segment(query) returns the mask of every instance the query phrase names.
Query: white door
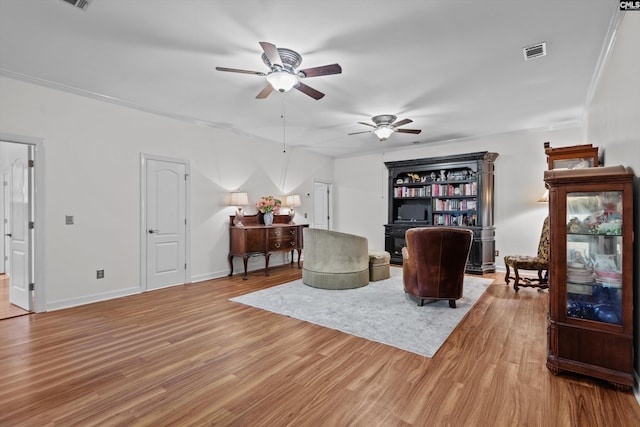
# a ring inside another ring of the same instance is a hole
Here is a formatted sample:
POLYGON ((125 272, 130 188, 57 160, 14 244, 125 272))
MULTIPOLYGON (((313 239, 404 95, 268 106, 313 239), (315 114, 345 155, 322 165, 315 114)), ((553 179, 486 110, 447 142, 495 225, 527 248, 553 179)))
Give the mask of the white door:
POLYGON ((330 229, 331 197, 331 184, 324 182, 314 181, 314 205, 313 228, 330 229))
POLYGON ((32 311, 32 298, 30 286, 33 274, 32 265, 32 231, 29 226, 31 219, 31 186, 32 182, 29 164, 32 159, 32 147, 26 147, 26 157, 18 157, 11 163, 9 182, 9 202, 10 206, 9 231, 9 248, 10 276, 9 280, 10 292, 10 302, 26 310, 32 311))
POLYGON ((186 165, 182 163, 151 159, 147 159, 146 164, 146 253, 146 289, 151 290, 186 283, 186 275, 186 165))
POLYGON ((2 219, 0 222, 0 227, 2 239, 0 243, 0 273, 9 273, 7 264, 8 256, 4 256, 8 254, 9 238, 7 235, 9 232, 8 226, 9 210, 8 187, 9 177, 8 173, 4 173, 2 176, 2 185, 0 185, 0 218, 2 219))

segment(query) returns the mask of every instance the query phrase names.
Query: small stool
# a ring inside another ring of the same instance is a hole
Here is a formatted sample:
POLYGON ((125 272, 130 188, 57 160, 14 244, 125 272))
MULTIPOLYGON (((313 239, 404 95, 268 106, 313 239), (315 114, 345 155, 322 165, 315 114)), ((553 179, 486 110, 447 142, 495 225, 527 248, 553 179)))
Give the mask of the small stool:
POLYGON ((381 251, 369 250, 369 277, 370 281, 377 281, 386 279, 390 277, 390 253, 385 251, 381 251))

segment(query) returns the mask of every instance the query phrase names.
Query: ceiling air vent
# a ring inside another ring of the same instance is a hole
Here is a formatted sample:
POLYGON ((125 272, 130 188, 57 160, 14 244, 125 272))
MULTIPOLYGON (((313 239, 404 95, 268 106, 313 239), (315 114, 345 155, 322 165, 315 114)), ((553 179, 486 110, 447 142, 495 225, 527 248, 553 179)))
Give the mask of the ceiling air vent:
POLYGON ((83 10, 86 10, 92 0, 62 0, 83 10))
POLYGON ((546 42, 542 42, 537 44, 526 47, 523 48, 524 59, 527 60, 533 59, 539 57, 546 56, 546 42))

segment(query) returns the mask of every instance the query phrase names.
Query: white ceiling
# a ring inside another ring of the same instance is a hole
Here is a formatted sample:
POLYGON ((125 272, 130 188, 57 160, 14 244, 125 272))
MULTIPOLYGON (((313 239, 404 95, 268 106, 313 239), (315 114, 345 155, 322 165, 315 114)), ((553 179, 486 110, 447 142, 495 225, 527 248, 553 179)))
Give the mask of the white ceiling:
POLYGON ((22 79, 232 131, 259 141, 295 146, 331 156, 344 156, 356 153, 386 151, 418 144, 502 133, 518 130, 580 126, 590 90, 618 17, 618 0, 315 0, 93 0, 85 11, 58 0, 0 0, 0 74, 22 79), (339 63, 343 74, 306 78, 303 82, 327 95, 318 101, 296 90, 282 94, 275 92, 262 101, 254 98, 266 84, 265 77, 215 71, 218 66, 266 72, 260 40, 297 51, 304 57, 300 69, 339 63), (422 129, 421 135, 395 134, 382 143, 372 134, 346 135, 369 129, 357 123, 379 114, 391 114, 414 121, 403 127, 422 129), (524 62, 522 47, 546 41, 548 55, 524 62))

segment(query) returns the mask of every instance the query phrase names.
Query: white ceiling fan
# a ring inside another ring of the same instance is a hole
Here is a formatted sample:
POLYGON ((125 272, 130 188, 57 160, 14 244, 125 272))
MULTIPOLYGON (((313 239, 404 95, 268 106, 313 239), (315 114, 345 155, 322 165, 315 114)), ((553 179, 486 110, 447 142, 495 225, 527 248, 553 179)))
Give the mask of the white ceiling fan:
POLYGON ((298 70, 297 67, 301 64, 302 60, 301 55, 292 50, 284 48, 278 48, 273 44, 266 42, 259 42, 264 52, 261 59, 270 70, 269 72, 263 72, 221 67, 216 67, 216 70, 220 71, 250 74, 261 76, 266 76, 268 83, 266 87, 255 97, 258 99, 264 99, 275 89, 281 92, 285 92, 294 88, 317 100, 323 98, 324 94, 299 81, 304 78, 328 75, 341 73, 342 71, 340 64, 334 64, 298 70))
POLYGON ((405 119, 395 122, 397 118, 395 115, 378 115, 371 118, 374 124, 372 124, 365 122, 357 122, 361 124, 375 128, 373 130, 350 133, 347 135, 352 135, 366 133, 373 133, 378 137, 380 141, 386 141, 394 132, 416 134, 418 134, 422 131, 418 129, 399 129, 399 127, 413 122, 409 119, 405 119))

